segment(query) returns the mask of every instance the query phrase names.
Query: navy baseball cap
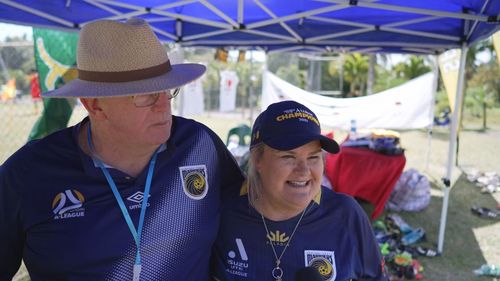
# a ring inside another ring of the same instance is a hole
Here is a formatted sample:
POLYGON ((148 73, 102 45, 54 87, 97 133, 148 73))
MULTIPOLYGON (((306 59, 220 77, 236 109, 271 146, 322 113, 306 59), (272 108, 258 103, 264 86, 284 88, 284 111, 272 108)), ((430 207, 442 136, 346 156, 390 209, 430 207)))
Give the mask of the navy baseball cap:
POLYGON ((254 123, 252 131, 251 148, 261 143, 263 143, 277 150, 291 150, 315 140, 319 140, 323 149, 328 152, 333 153, 339 152, 339 146, 336 141, 321 134, 320 124, 315 114, 307 107, 295 101, 284 101, 269 105, 269 107, 258 116, 254 123))

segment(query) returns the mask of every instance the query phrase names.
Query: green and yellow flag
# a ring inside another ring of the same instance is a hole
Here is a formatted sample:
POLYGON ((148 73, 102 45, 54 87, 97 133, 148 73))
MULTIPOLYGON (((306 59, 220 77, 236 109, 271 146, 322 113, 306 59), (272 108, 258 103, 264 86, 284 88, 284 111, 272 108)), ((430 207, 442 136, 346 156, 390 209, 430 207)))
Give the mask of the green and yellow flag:
POLYGON ((495 48, 497 60, 500 67, 500 31, 498 31, 492 36, 494 48, 495 48))
MULTIPOLYGON (((40 87, 43 92, 55 89, 67 83, 77 77, 76 64, 76 49, 78 37, 78 33, 57 31, 46 29, 33 28, 33 36, 35 52, 35 62, 39 75, 40 87)), ((66 127, 71 116, 75 100, 73 99, 43 98, 44 108, 41 117, 37 120, 29 136, 29 140, 41 138, 51 133, 66 127)))

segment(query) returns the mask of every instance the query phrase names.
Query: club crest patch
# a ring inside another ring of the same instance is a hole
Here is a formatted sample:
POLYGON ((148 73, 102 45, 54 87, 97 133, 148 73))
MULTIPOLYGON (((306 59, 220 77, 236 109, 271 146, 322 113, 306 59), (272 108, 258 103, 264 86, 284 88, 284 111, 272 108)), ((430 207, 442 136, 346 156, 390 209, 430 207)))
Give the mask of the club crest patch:
POLYGON ((187 166, 179 167, 180 174, 182 182, 183 188, 185 194, 192 199, 199 200, 204 198, 208 191, 208 187, 207 170, 205 165, 199 165, 195 166, 187 166))
POLYGON ((305 262, 305 266, 312 267, 318 270, 323 280, 327 281, 331 281, 335 280, 337 273, 336 265, 335 260, 335 256, 333 251, 308 250, 304 250, 305 262))

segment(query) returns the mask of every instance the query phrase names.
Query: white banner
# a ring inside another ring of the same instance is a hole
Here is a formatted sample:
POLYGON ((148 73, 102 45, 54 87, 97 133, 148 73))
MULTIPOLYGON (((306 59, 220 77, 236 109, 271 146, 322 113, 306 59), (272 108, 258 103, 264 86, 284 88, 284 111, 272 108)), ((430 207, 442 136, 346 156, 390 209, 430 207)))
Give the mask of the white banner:
POLYGON ((236 107, 236 95, 237 87, 239 80, 236 73, 237 72, 226 70, 220 72, 220 78, 221 76, 220 85, 220 112, 234 111, 236 107))
POLYGON ((357 128, 411 129, 428 127, 432 123, 431 110, 433 110, 433 73, 428 73, 398 86, 374 95, 352 98, 330 98, 305 91, 281 79, 270 72, 265 72, 263 79, 262 102, 262 109, 266 109, 269 104, 284 100, 294 100, 303 104, 312 110, 318 117, 322 125, 335 128, 350 129, 350 120, 356 120, 357 128))
POLYGON ((200 115, 204 113, 204 94, 203 90, 202 79, 198 79, 186 85, 182 89, 183 93, 181 93, 183 100, 182 107, 183 105, 182 111, 183 115, 200 115))

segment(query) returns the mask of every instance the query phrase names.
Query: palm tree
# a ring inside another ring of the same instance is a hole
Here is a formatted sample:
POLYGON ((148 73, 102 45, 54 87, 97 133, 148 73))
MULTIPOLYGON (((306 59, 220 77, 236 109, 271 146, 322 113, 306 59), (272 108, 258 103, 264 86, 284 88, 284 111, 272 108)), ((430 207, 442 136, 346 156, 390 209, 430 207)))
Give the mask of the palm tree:
POLYGON ((346 56, 344 64, 344 77, 346 81, 350 83, 350 93, 354 94, 359 90, 359 94, 363 94, 365 87, 367 79, 369 64, 369 57, 363 55, 359 53, 353 53, 346 56))
POLYGON ((411 55, 408 61, 398 63, 393 70, 397 75, 398 77, 405 78, 409 80, 417 77, 432 70, 428 65, 427 67, 424 57, 420 56, 411 55))

